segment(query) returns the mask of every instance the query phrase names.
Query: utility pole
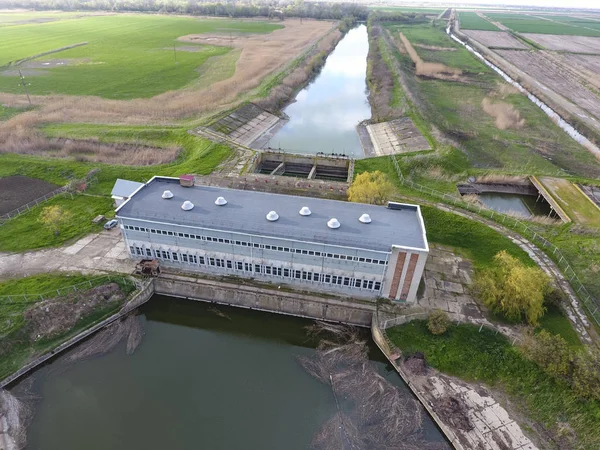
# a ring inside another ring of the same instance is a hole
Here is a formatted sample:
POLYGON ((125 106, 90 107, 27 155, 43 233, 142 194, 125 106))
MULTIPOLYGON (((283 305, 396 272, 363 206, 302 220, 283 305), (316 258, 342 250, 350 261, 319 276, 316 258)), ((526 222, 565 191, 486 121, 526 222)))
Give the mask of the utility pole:
POLYGON ((31 105, 31 100, 29 95, 25 78, 19 68, 19 74, 21 79, 21 83, 24 88, 25 91, 28 99, 29 105, 31 105))

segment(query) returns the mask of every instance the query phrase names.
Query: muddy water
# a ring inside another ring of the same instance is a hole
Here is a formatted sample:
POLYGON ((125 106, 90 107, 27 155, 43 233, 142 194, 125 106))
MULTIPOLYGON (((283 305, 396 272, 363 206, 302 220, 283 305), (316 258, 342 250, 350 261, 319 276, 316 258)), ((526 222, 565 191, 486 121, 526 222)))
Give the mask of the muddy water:
POLYGON ((464 42, 451 32, 451 28, 449 26, 446 30, 447 34, 454 40, 465 47, 469 51, 479 58, 489 67, 497 73, 507 82, 515 87, 521 92, 527 96, 529 100, 537 106, 572 138, 582 145, 596 156, 600 158, 600 149, 575 129, 572 125, 567 122, 557 113, 537 97, 529 92, 520 84, 499 68, 489 61, 480 53, 468 44, 464 42))
MULTIPOLYGON (((308 375, 297 361, 297 355, 314 355, 314 343, 307 339, 304 327, 310 322, 302 319, 220 306, 217 312, 208 304, 157 296, 140 309, 145 327, 144 341, 132 355, 125 355, 125 343, 106 355, 68 365, 59 359, 32 374, 34 394, 41 397, 30 429, 28 449, 45 450, 120 450, 141 449, 280 450, 309 449, 314 434, 337 411, 331 388, 308 375)), ((381 375, 393 382, 404 395, 412 395, 375 347, 369 352, 381 375)), ((430 419, 424 417, 422 442, 440 442, 440 448, 450 448, 430 419)), ((12 390, 17 395, 26 382, 12 390)))
POLYGON ((485 206, 495 211, 507 214, 514 214, 526 217, 532 217, 537 215, 548 216, 551 212, 548 204, 544 202, 537 202, 535 196, 522 195, 516 194, 492 193, 482 193, 477 196, 485 206))
POLYGON ((371 110, 367 97, 366 74, 368 46, 367 30, 365 25, 360 25, 347 33, 327 59, 322 71, 310 85, 298 93, 294 103, 290 104, 284 111, 290 119, 274 136, 267 145, 272 148, 294 153, 315 154, 320 152, 342 154, 356 158, 364 157, 356 129, 358 123, 371 117, 371 110))

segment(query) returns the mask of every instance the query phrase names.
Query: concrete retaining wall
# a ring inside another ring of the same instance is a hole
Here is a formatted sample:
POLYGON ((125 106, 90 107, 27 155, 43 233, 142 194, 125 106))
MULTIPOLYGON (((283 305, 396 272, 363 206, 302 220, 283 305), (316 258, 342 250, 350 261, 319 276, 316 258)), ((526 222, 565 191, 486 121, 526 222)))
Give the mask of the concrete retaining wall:
POLYGON ((458 184, 457 187, 460 194, 484 193, 502 193, 536 196, 540 194, 533 184, 528 182, 519 184, 517 183, 480 183, 458 184))
POLYGON ((168 274, 155 279, 155 293, 164 295, 222 304, 313 319, 345 323, 363 327, 370 326, 372 315, 376 306, 374 302, 317 296, 306 294, 268 289, 241 283, 229 283, 168 274))

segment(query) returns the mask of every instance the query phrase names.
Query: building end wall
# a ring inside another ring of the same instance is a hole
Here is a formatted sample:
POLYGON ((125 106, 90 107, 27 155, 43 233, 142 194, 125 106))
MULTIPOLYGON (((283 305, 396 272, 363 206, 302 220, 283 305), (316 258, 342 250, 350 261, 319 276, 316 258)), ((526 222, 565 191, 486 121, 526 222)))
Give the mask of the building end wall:
POLYGON ((391 300, 411 304, 416 302, 416 297, 418 289, 428 255, 428 251, 423 251, 411 250, 400 247, 393 246, 391 254, 388 261, 388 266, 383 281, 382 295, 391 300))

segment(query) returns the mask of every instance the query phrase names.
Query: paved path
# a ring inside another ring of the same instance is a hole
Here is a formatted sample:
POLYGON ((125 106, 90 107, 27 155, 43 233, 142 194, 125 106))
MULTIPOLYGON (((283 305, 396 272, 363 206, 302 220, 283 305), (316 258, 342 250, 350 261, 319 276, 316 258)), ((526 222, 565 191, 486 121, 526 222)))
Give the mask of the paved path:
POLYGON ((125 273, 133 273, 135 263, 129 259, 119 228, 85 236, 73 244, 65 247, 11 254, 5 253, 0 253, 0 278, 6 278, 52 272, 80 272, 87 274, 114 272, 125 273))

